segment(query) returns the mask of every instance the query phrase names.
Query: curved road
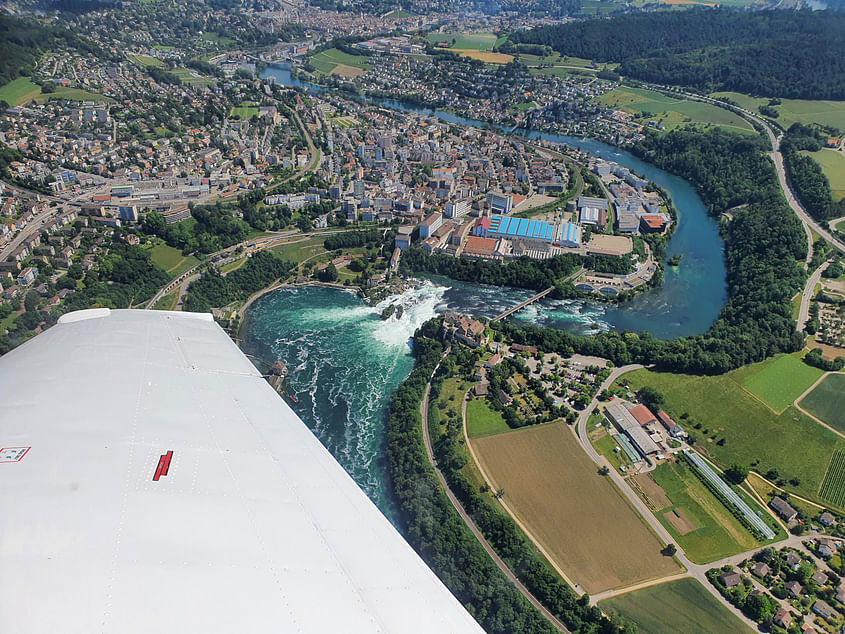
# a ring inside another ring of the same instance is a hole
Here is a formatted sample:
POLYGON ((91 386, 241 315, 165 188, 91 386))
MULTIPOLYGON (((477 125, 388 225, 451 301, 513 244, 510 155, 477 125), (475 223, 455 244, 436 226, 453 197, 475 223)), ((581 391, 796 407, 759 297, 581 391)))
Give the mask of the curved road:
POLYGON ((809 320, 809 309, 810 303, 815 294, 815 285, 820 282, 821 276, 831 262, 831 260, 827 260, 820 265, 808 278, 802 293, 797 324, 797 330, 802 333, 809 320))
POLYGON ((708 103, 736 113, 761 126, 765 131, 772 147, 770 154, 775 166, 778 179, 785 197, 790 206, 802 222, 807 236, 809 248, 805 268, 808 268, 812 257, 812 236, 810 230, 814 231, 841 251, 845 252, 845 243, 837 239, 825 228, 809 215, 796 198, 787 180, 780 145, 781 134, 776 134, 770 124, 753 112, 740 107, 727 104, 719 100, 709 97, 681 91, 684 96, 689 99, 708 103))
MULTIPOLYGON (((420 407, 423 434, 426 451, 430 462, 442 486, 452 505, 498 567, 532 605, 536 608, 560 631, 569 634, 569 630, 541 603, 534 596, 516 577, 507 565, 498 555, 466 512, 462 505, 450 489, 434 458, 428 424, 428 405, 432 379, 440 364, 439 362, 429 378, 420 407)), ((450 352, 448 347, 443 356, 444 358, 450 352)))

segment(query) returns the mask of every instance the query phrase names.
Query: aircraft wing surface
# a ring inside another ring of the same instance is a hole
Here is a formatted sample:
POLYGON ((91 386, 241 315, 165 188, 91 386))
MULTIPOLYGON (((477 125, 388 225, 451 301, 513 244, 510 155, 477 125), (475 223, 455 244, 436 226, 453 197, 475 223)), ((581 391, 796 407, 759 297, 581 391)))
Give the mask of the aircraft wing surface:
POLYGON ((292 632, 320 633, 389 632, 413 633, 482 632, 478 625, 209 315, 152 311, 93 309, 64 315, 57 325, 0 358, 0 631, 9 633, 292 632))

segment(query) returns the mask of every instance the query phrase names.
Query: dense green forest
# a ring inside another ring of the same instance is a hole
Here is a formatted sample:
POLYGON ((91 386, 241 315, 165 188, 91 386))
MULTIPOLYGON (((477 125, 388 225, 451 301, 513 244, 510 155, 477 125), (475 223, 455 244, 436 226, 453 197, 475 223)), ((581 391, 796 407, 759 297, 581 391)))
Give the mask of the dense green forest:
POLYGON ((845 215, 845 199, 834 202, 830 185, 827 177, 823 172, 820 165, 811 157, 800 153, 801 149, 813 152, 821 150, 825 136, 813 128, 796 123, 789 128, 780 145, 789 182, 802 206, 817 220, 823 221, 845 215))
POLYGON ((248 258, 246 264, 224 276, 214 270, 207 271, 189 286, 184 310, 191 312, 210 312, 211 308, 224 306, 236 300, 245 300, 252 294, 271 285, 280 278, 287 276, 293 266, 291 263, 280 260, 266 251, 261 251, 248 258))
POLYGON ((685 11, 667 11, 619 15, 608 18, 545 26, 510 34, 509 40, 515 44, 534 44, 550 46, 563 55, 576 56, 603 62, 622 62, 617 71, 623 75, 654 83, 682 85, 705 91, 730 90, 759 95, 811 99, 845 99, 845 13, 833 11, 776 11, 754 12, 699 8, 685 11))
POLYGON ((103 51, 85 39, 60 26, 44 24, 35 20, 18 18, 5 15, 0 15, 0 78, 1 86, 23 75, 29 75, 40 55, 46 51, 62 47, 68 47, 98 56, 102 55, 103 51))
MULTIPOLYGON (((403 533, 415 549, 487 631, 494 634, 517 632, 554 632, 558 631, 536 611, 499 570, 458 515, 441 489, 426 455, 421 432, 420 404, 428 378, 440 359, 442 348, 436 337, 439 326, 438 320, 431 320, 416 333, 414 340, 415 368, 394 394, 389 407, 387 452, 388 468, 399 505, 403 533)), ((561 583, 540 563, 533 549, 503 517, 490 515, 473 501, 470 491, 462 491, 471 506, 472 513, 489 523, 484 526, 508 562, 531 589, 574 633, 609 633, 623 631, 585 601, 576 599, 573 591, 561 583)))
POLYGON ((197 252, 208 254, 246 240, 250 227, 246 222, 234 216, 232 207, 222 204, 219 200, 212 205, 197 205, 191 209, 192 222, 182 222, 167 224, 160 212, 152 211, 147 213, 142 226, 145 233, 163 238, 169 245, 182 250, 185 254, 197 252))
POLYGON ((128 245, 115 241, 109 245, 109 252, 102 260, 98 269, 84 273, 79 264, 71 265, 68 273, 57 280, 57 287, 75 289, 56 309, 46 313, 36 308, 36 303, 24 302, 25 311, 18 316, 7 334, 0 332, 0 355, 4 354, 33 335, 33 331, 43 320, 48 327, 53 325, 60 314, 93 307, 124 308, 140 304, 149 299, 169 278, 165 272, 151 261, 147 250, 137 245, 128 245), (77 279, 82 279, 81 288, 76 287, 77 279))

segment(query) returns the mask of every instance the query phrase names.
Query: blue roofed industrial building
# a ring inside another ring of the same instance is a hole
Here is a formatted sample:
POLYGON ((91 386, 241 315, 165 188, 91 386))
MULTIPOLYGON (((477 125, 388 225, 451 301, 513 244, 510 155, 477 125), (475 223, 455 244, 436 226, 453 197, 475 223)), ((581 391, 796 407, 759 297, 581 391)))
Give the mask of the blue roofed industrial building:
POLYGON ((554 237, 554 226, 546 222, 509 216, 497 215, 493 214, 491 217, 488 233, 493 237, 514 238, 551 242, 554 237))
POLYGON ((580 246, 581 236, 581 227, 571 222, 559 223, 554 224, 543 221, 494 214, 489 217, 489 222, 480 223, 474 234, 486 237, 499 238, 529 242, 536 242, 574 248, 580 246))

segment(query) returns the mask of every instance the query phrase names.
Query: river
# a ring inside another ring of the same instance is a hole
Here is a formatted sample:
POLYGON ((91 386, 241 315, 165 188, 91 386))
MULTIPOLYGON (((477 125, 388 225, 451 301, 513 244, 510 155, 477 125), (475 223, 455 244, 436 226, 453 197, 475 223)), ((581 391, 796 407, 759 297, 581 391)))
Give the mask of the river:
MULTIPOLYGON (((531 295, 530 291, 456 282, 442 278, 431 278, 426 284, 385 301, 401 303, 405 309, 400 318, 378 319, 384 304, 370 308, 352 292, 334 288, 316 287, 285 288, 265 294, 254 303, 246 315, 242 331, 244 350, 266 361, 282 359, 289 367, 288 391, 297 401, 288 401, 302 419, 388 517, 396 518, 384 463, 385 409, 390 395, 411 370, 410 336, 421 323, 445 309, 491 316, 531 295)), ((704 332, 719 312, 725 299, 723 248, 717 229, 694 190, 683 180, 643 162, 628 153, 598 141, 525 131, 525 135, 565 143, 625 166, 655 182, 670 194, 680 220, 668 248, 668 255, 683 254, 680 268, 667 267, 662 287, 648 291, 621 305, 579 300, 541 300, 518 313, 515 318, 583 333, 613 329, 650 332, 661 339, 704 332)), ((301 85, 286 69, 270 65, 261 76, 274 75, 279 83, 301 85)), ((434 112, 444 121, 472 125, 481 124, 447 112, 434 112)), ((384 106, 414 110, 391 101, 384 106)))

